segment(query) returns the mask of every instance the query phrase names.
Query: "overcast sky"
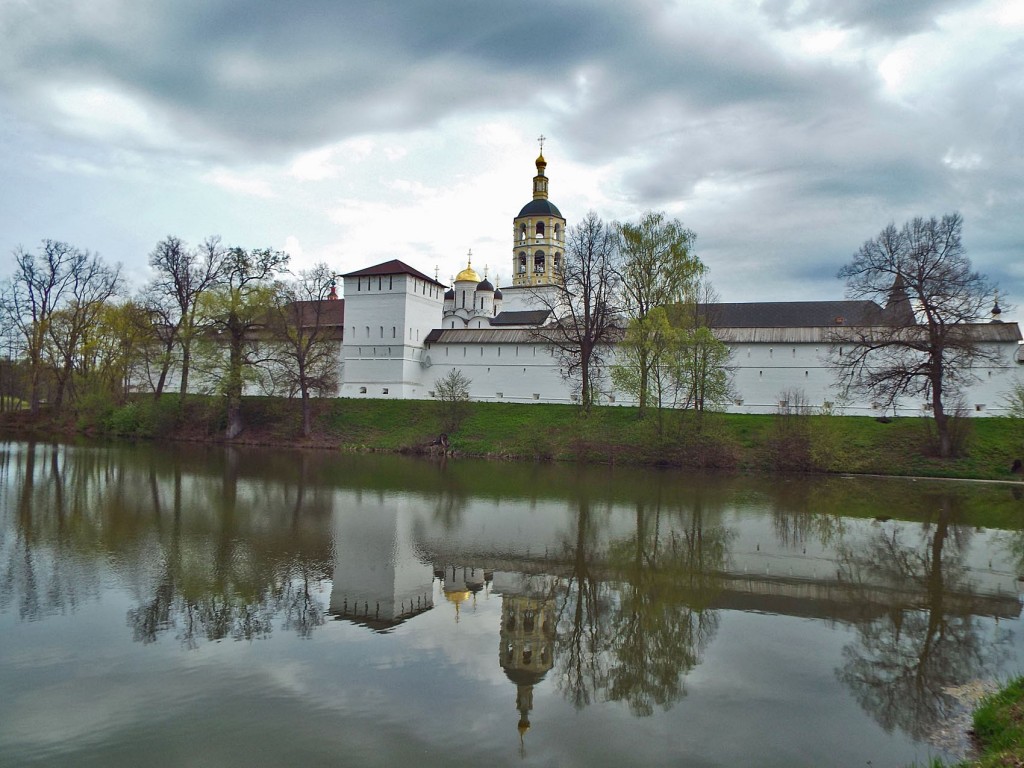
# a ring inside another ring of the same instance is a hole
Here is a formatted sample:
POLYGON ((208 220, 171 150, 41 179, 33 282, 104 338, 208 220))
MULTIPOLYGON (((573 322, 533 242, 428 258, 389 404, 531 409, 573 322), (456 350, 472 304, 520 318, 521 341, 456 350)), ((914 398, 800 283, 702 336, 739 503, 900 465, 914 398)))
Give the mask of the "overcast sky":
POLYGON ((835 272, 888 223, 960 211, 965 218, 964 241, 976 267, 1000 284, 1009 304, 1024 297, 1024 0, 720 0, 548 2, 294 0, 288 3, 205 0, 0 0, 0 271, 7 275, 14 248, 36 249, 43 238, 65 240, 121 264, 137 287, 147 278, 147 256, 157 242, 171 233, 193 244, 216 234, 228 245, 286 249, 298 269, 323 260, 340 274, 395 257, 447 283, 473 250, 473 266, 504 286, 511 276, 512 218, 531 197, 538 134, 544 134, 551 198, 572 225, 590 209, 607 219, 632 220, 648 209, 663 210, 696 231, 698 250, 723 301, 834 299, 844 294, 835 272))

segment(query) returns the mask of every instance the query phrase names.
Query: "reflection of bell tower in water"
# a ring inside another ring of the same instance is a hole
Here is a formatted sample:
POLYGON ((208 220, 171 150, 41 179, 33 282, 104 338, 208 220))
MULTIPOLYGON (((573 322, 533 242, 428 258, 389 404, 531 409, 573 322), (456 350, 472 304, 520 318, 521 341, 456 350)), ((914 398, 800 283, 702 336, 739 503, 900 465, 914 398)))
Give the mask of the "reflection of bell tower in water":
POLYGON ((541 682, 553 665, 555 630, 554 601, 551 579, 544 577, 528 577, 521 574, 495 574, 494 587, 502 596, 502 606, 499 653, 501 666, 509 680, 517 686, 516 705, 520 715, 518 726, 521 742, 530 726, 529 715, 533 707, 533 690, 535 685, 541 682))

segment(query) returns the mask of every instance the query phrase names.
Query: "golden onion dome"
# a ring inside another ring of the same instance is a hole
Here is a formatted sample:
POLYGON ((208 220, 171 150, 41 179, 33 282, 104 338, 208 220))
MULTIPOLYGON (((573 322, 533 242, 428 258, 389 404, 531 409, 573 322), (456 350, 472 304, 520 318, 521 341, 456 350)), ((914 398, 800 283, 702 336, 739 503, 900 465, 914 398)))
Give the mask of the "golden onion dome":
POLYGON ((458 273, 455 280, 456 282, 465 281, 471 281, 475 283, 481 282, 481 278, 477 272, 471 268, 468 264, 465 269, 458 273))
POLYGON ((473 596, 469 590, 455 590, 453 591, 446 591, 444 597, 450 602, 456 605, 458 605, 470 599, 473 596))

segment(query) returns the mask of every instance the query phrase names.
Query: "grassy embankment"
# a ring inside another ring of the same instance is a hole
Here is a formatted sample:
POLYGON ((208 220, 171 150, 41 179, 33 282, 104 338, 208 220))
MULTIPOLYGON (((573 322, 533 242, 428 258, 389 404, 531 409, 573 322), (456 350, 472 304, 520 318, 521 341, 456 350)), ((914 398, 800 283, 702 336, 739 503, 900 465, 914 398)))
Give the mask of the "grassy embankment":
MULTIPOLYGON (((931 455, 931 420, 905 418, 886 422, 868 417, 748 415, 708 415, 698 422, 692 413, 665 412, 660 423, 656 411, 642 422, 633 408, 601 407, 582 419, 574 406, 542 404, 470 403, 458 426, 449 432, 451 448, 459 454, 497 458, 697 467, 744 471, 809 471, 1012 480, 1024 479, 1010 470, 1015 458, 1024 458, 1024 421, 1005 418, 963 419, 963 450, 957 459, 943 461, 931 455)), ((242 411, 247 426, 237 443, 288 445, 354 450, 407 451, 421 449, 444 430, 446 415, 440 402, 426 401, 334 399, 315 401, 314 434, 307 440, 300 436, 300 405, 295 399, 246 398, 242 411)), ((156 402, 146 397, 122 407, 92 407, 70 416, 29 418, 25 411, 0 415, 0 425, 48 436, 73 433, 148 438, 217 441, 224 427, 223 402, 215 398, 189 397, 180 408, 176 396, 169 395, 156 402)))
POLYGON ((975 713, 974 718, 975 733, 983 749, 982 755, 975 763, 968 764, 976 768, 995 768, 1003 766, 1024 766, 1024 678, 1017 678, 984 702, 975 713))
POLYGON ((997 692, 983 700, 973 715, 974 732, 978 743, 980 755, 977 759, 963 761, 952 765, 935 758, 927 768, 1007 768, 1024 766, 1024 676, 1011 681, 997 692))

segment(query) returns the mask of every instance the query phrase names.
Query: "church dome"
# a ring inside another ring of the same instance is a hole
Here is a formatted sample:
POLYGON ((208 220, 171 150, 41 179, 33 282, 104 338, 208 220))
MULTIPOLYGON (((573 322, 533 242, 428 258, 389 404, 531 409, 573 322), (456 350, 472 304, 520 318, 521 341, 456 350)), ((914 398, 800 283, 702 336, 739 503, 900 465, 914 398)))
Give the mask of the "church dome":
POLYGON ((500 300, 503 298, 502 293, 500 289, 496 289, 494 293, 494 299, 496 300, 500 300))
POLYGON ((458 273, 455 279, 455 282, 461 282, 470 281, 478 284, 481 280, 480 275, 467 263, 467 267, 458 273))
POLYGON ((483 291, 494 292, 494 287, 486 278, 479 282, 476 289, 478 291, 483 291))
POLYGON ((558 208, 546 198, 532 200, 524 206, 518 214, 517 218, 527 216, 554 216, 563 218, 558 208))
POLYGON ((449 288, 444 295, 444 300, 448 301, 449 300, 455 300, 455 292, 453 288, 449 288))

